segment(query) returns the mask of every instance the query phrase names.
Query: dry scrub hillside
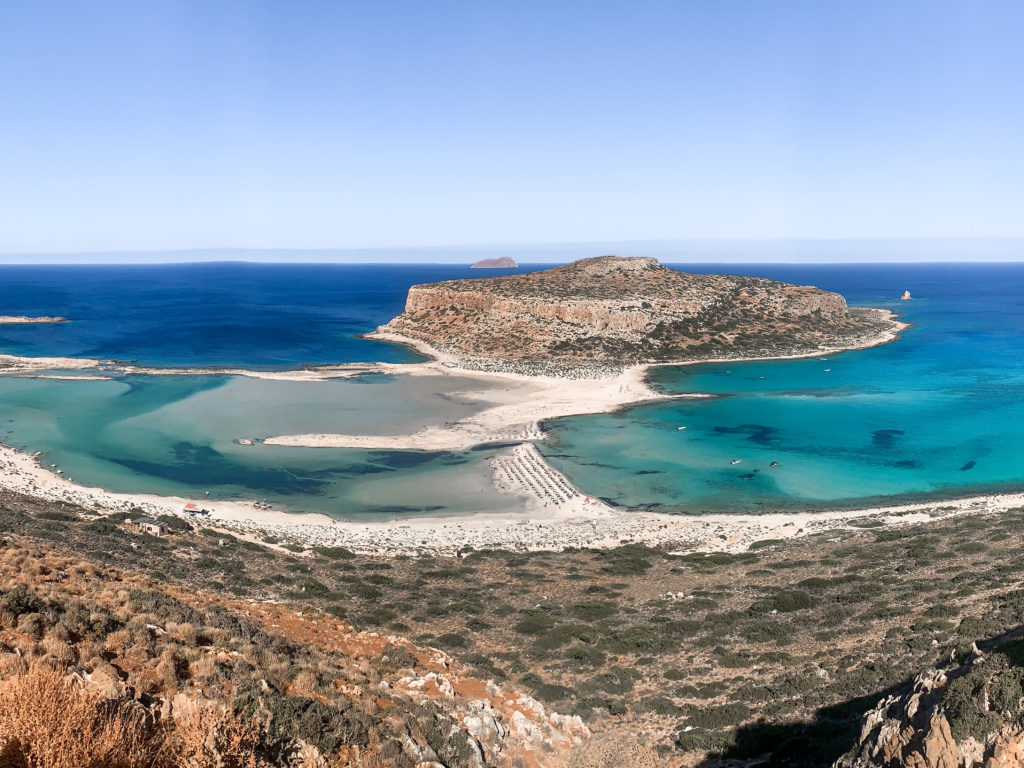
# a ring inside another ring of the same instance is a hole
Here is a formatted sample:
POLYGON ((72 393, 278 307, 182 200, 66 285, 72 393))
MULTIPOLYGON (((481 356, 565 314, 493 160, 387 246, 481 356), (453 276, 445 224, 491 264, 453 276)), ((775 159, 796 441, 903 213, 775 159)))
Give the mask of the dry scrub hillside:
MULTIPOLYGON (((394 723, 420 722, 405 702, 418 700, 395 680, 410 673, 389 666, 381 642, 404 648, 419 659, 414 681, 435 672, 453 683, 455 704, 437 699, 436 729, 445 734, 450 721, 468 732, 466 713, 490 680, 501 686, 506 702, 523 689, 550 711, 578 716, 594 736, 568 751, 552 741, 531 750, 507 745, 499 755, 482 740, 486 760, 502 765, 568 766, 575 768, 718 765, 827 766, 856 746, 864 715, 885 697, 906 695, 921 668, 966 658, 974 641, 983 649, 1024 623, 1024 509, 885 528, 881 519, 860 518, 858 526, 788 541, 763 540, 744 553, 678 554, 627 543, 616 549, 533 553, 469 552, 464 558, 360 556, 340 548, 305 548, 271 538, 257 544, 175 518, 171 535, 157 539, 131 532, 117 515, 102 517, 89 511, 0 493, 0 529, 43 550, 76 553, 68 560, 96 570, 88 583, 110 589, 111 578, 132 582, 127 599, 103 609, 120 623, 95 629, 91 639, 128 660, 145 647, 147 669, 160 663, 159 643, 173 642, 189 666, 174 678, 195 695, 192 667, 217 650, 218 683, 204 683, 198 694, 210 697, 224 685, 226 703, 245 705, 235 694, 239 680, 266 680, 273 701, 296 703, 295 681, 306 669, 317 675, 317 696, 345 684, 373 690, 386 720, 373 714, 367 734, 384 734, 380 749, 396 750, 394 723), (179 646, 176 626, 189 622, 212 640, 179 646), (288 646, 254 663, 253 648, 265 636, 288 646), (331 643, 364 637, 376 644, 364 653, 331 643), (154 592, 172 601, 173 611, 143 597, 154 592), (223 622, 236 641, 226 645, 216 632, 223 622), (458 661, 432 655, 426 647, 439 648, 458 661)), ((18 579, 45 600, 59 600, 66 587, 21 565, 0 570, 9 590, 18 579)), ((492 698, 504 729, 517 717, 492 698)), ((462 764, 428 740, 443 764, 462 764)), ((339 700, 358 713, 367 696, 339 700)))
POLYGON ((141 576, 52 553, 7 536, 0 551, 0 765, 30 768, 141 768, 145 766, 336 766, 376 768, 386 766, 552 766, 590 734, 579 718, 557 715, 524 693, 475 678, 445 654, 392 637, 354 631, 347 623, 318 611, 297 611, 271 603, 228 600, 203 592, 171 587, 141 576))

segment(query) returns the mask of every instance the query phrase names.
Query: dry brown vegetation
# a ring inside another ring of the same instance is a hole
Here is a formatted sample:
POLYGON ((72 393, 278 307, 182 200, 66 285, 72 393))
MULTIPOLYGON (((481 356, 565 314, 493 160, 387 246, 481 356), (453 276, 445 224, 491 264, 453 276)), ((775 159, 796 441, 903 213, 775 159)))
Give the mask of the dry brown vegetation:
MULTIPOLYGON (((866 518, 859 530, 840 530, 792 541, 763 541, 746 553, 675 556, 632 544, 611 550, 546 553, 474 552, 462 558, 361 556, 337 548, 290 554, 217 534, 180 530, 161 540, 129 534, 114 518, 98 520, 71 508, 56 513, 28 500, 10 499, 0 513, 0 527, 82 552, 93 562, 26 554, 24 546, 0 552, 0 678, 16 673, 38 655, 91 672, 112 663, 141 696, 176 691, 229 702, 241 713, 259 711, 247 703, 254 681, 266 680, 274 701, 316 701, 334 706, 340 692, 357 705, 345 717, 368 724, 355 740, 344 733, 330 748, 391 759, 396 733, 380 727, 393 711, 380 702, 380 681, 394 682, 413 653, 420 677, 432 668, 426 645, 451 653, 464 671, 459 696, 481 698, 486 680, 527 691, 554 711, 580 715, 598 737, 572 756, 583 767, 609 753, 644 767, 655 755, 668 766, 744 761, 772 752, 771 765, 826 766, 854 744, 863 712, 932 663, 1024 623, 1024 560, 1016 545, 1024 531, 1024 510, 962 517, 892 528, 866 518), (45 600, 102 604, 94 630, 80 635, 59 629, 71 619, 10 607, 20 584, 45 600), (416 646, 353 631, 350 626, 410 638, 416 646), (154 577, 125 579, 123 568, 154 577)), ((433 720, 398 697, 402 731, 425 743, 449 721, 433 720)), ((536 763, 546 767, 557 759, 546 752, 536 763)))
POLYGON ((157 765, 160 741, 155 735, 147 714, 143 709, 108 702, 97 692, 87 690, 63 672, 39 660, 32 662, 26 671, 0 684, 0 762, 13 768, 134 768, 138 766, 157 765))
POLYGON ((227 599, 211 593, 171 586, 135 574, 54 553, 8 536, 0 544, 0 765, 16 768, 124 767, 259 768, 284 765, 349 768, 407 768, 435 761, 447 766, 548 766, 545 756, 574 743, 587 734, 581 723, 559 721, 513 689, 488 689, 442 653, 382 635, 359 633, 343 621, 317 611, 300 612, 278 604, 227 599), (471 714, 486 725, 486 717, 507 725, 468 732, 462 721, 471 714), (519 728, 511 716, 518 709, 529 716, 519 728))
MULTIPOLYGON (((44 660, 33 660, 25 671, 0 683, 0 763, 7 768, 219 768, 272 768, 273 764, 260 753, 265 749, 263 732, 254 721, 248 721, 216 702, 189 703, 172 718, 160 720, 138 702, 122 699, 110 699, 83 684, 82 680, 44 660)), ((339 768, 382 768, 386 764, 375 750, 346 747, 338 750, 333 765, 339 768)), ((315 768, 326 764, 315 751, 299 749, 292 765, 301 768, 315 768)))

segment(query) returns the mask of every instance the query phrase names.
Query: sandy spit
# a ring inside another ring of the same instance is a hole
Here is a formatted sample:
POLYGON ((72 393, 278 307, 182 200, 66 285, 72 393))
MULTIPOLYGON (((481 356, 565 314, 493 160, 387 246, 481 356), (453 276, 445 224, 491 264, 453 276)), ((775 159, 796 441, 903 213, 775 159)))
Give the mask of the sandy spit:
MULTIPOLYGON (((394 555, 423 553, 450 554, 463 549, 559 550, 568 547, 612 547, 627 541, 666 546, 675 551, 741 551, 757 540, 789 538, 852 526, 868 516, 888 525, 922 521, 953 515, 992 512, 1024 505, 1024 494, 982 496, 946 502, 918 503, 858 510, 685 516, 616 509, 589 498, 576 488, 567 500, 556 502, 525 490, 496 485, 501 491, 517 493, 523 500, 523 511, 385 520, 342 520, 319 514, 299 514, 264 508, 251 502, 121 493, 83 486, 60 474, 58 468, 41 466, 36 457, 0 445, 0 488, 40 498, 78 505, 102 513, 135 510, 151 515, 168 514, 190 517, 183 509, 189 502, 209 511, 198 523, 255 538, 267 535, 306 546, 344 546, 354 551, 394 555)), ((386 340, 406 343, 436 359, 415 365, 354 364, 275 372, 222 369, 157 369, 73 358, 20 358, 0 354, 0 373, 16 374, 96 369, 98 374, 231 374, 314 382, 374 372, 477 378, 490 386, 473 396, 488 402, 483 411, 445 428, 428 428, 414 435, 377 437, 361 435, 282 436, 266 440, 273 444, 445 450, 454 450, 485 442, 542 440, 539 422, 560 416, 606 411, 665 396, 645 384, 646 366, 635 366, 604 379, 576 379, 471 371, 459 368, 453 360, 420 343, 395 337, 386 340)), ((891 342, 905 326, 893 320, 890 330, 856 348, 891 342)), ((567 483, 549 464, 537 470, 546 477, 567 483)), ((841 350, 822 350, 805 356, 827 354, 841 350)), ((511 471, 507 460, 501 472, 511 471)))

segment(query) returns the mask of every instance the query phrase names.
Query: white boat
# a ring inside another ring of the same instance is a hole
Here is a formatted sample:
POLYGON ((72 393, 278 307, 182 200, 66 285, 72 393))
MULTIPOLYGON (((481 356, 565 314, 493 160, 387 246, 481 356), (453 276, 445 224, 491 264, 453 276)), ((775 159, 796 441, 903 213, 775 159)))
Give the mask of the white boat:
POLYGON ((735 465, 741 463, 741 460, 737 459, 733 459, 735 460, 731 460, 730 464, 733 465, 735 465))
POLYGON ((688 428, 685 426, 680 426, 676 428, 678 432, 679 431, 685 430, 688 428))

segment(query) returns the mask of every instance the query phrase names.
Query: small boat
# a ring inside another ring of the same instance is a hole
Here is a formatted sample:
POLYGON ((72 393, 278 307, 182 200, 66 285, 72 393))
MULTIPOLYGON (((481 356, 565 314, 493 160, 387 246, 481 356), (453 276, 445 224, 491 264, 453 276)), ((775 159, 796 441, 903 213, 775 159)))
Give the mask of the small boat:
POLYGON ((831 372, 831 368, 827 368, 829 369, 824 369, 824 372, 831 372))
POLYGON ((736 465, 740 463, 741 463, 742 460, 738 459, 733 459, 735 460, 731 460, 730 464, 732 465, 736 465))
POLYGON ((770 467, 776 467, 780 465, 780 462, 778 461, 771 461, 770 463, 770 467))
POLYGON ((685 430, 688 428, 685 426, 680 426, 676 428, 678 432, 679 431, 685 430))

